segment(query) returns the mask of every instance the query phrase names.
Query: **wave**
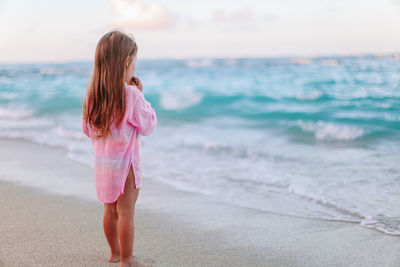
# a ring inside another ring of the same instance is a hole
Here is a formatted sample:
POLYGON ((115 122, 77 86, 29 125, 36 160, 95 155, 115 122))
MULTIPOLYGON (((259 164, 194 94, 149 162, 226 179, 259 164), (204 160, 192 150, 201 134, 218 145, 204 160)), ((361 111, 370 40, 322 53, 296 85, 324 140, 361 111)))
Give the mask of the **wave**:
POLYGON ((327 60, 322 60, 321 63, 321 65, 330 66, 335 66, 339 65, 339 64, 338 60, 334 59, 325 59, 327 60))
POLYGON ((198 60, 187 60, 185 63, 186 66, 191 67, 206 67, 211 66, 213 65, 213 61, 210 59, 202 59, 198 60))
POLYGON ((5 119, 18 120, 33 116, 33 111, 22 106, 10 105, 6 106, 0 106, 0 119, 5 119))
POLYGON ((57 126, 51 129, 51 132, 58 136, 62 138, 69 138, 79 140, 85 140, 88 138, 80 131, 76 131, 67 129, 64 127, 60 125, 57 126))
POLYGON ((362 220, 360 224, 364 227, 377 230, 390 235, 400 235, 400 217, 389 217, 383 214, 379 214, 375 216, 369 216, 362 220))
POLYGON ((349 101, 340 101, 327 94, 317 90, 294 95, 288 95, 281 97, 266 95, 237 94, 223 95, 197 92, 193 90, 175 92, 170 90, 159 94, 152 94, 149 99, 159 116, 167 122, 173 121, 182 123, 217 118, 231 118, 238 119, 257 128, 281 127, 285 128, 294 126, 298 128, 304 133, 311 133, 317 140, 332 141, 350 141, 359 139, 365 136, 380 138, 384 136, 393 136, 400 127, 400 118, 395 107, 380 108, 371 97, 365 98, 365 105, 360 108, 360 104, 349 101))
POLYGON ((203 95, 199 93, 193 91, 185 92, 172 92, 168 91, 170 92, 162 92, 161 95, 160 103, 161 107, 167 110, 183 109, 196 105, 202 101, 203 95))
MULTIPOLYGON (((361 106, 364 110, 374 112, 395 112, 399 109, 395 106, 400 99, 392 97, 379 97, 367 96, 362 98, 346 99, 337 98, 332 95, 319 90, 314 90, 289 94, 271 93, 265 92, 262 94, 242 93, 222 94, 192 89, 193 88, 183 89, 178 90, 162 91, 158 93, 147 94, 153 102, 161 102, 161 108, 169 109, 179 108, 187 108, 196 105, 200 105, 204 107, 212 106, 223 108, 231 104, 235 105, 235 108, 239 110, 241 107, 237 105, 241 103, 252 104, 264 103, 262 104, 275 103, 282 104, 282 108, 280 111, 284 112, 286 107, 288 109, 294 106, 309 105, 323 103, 327 105, 320 107, 324 109, 334 109, 332 112, 359 111, 361 106), (189 101, 190 104, 183 103, 189 101), (386 103, 384 107, 383 102, 386 103)), ((260 113, 269 106, 260 106, 260 113)), ((218 113, 218 109, 213 109, 218 113)))
POLYGON ((314 134, 316 139, 320 140, 335 141, 343 141, 341 140, 347 141, 356 139, 361 137, 365 135, 365 130, 361 128, 355 126, 334 124, 335 123, 327 123, 322 121, 312 122, 305 122, 300 120, 296 122, 298 126, 300 126, 302 130, 306 132, 310 132, 314 134))
POLYGON ((320 102, 328 101, 332 99, 330 96, 319 91, 315 91, 283 96, 265 95, 238 94, 224 95, 202 92, 197 92, 191 89, 184 91, 164 91, 159 94, 154 93, 148 96, 153 105, 160 104, 160 108, 168 110, 177 109, 186 109, 197 105, 197 106, 205 108, 205 109, 212 106, 217 116, 220 112, 224 112, 224 108, 229 108, 230 105, 234 105, 234 108, 240 111, 241 107, 239 105, 241 102, 245 104, 266 104, 275 102, 276 103, 286 103, 291 104, 307 102, 306 103, 317 101, 320 102))
POLYGON ((295 97, 296 99, 301 100, 316 100, 324 96, 324 93, 320 91, 312 91, 312 92, 297 94, 295 97))

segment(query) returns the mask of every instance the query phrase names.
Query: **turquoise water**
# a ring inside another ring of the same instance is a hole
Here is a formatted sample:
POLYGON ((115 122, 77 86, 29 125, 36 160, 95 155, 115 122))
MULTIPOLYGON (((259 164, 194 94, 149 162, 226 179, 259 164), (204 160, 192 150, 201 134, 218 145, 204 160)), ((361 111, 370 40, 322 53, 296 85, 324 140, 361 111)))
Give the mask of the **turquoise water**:
MULTIPOLYGON (((400 60, 395 56, 371 56, 362 57, 233 59, 141 60, 137 63, 137 75, 143 82, 145 95, 157 112, 159 124, 155 134, 142 138, 144 174, 183 190, 204 193, 223 201, 264 211, 303 217, 354 222, 389 234, 400 235, 400 60)), ((47 64, 0 65, 0 136, 12 138, 24 138, 44 145, 65 147, 68 151, 67 157, 92 166, 91 142, 80 131, 81 105, 92 67, 91 61, 76 63, 47 64)))

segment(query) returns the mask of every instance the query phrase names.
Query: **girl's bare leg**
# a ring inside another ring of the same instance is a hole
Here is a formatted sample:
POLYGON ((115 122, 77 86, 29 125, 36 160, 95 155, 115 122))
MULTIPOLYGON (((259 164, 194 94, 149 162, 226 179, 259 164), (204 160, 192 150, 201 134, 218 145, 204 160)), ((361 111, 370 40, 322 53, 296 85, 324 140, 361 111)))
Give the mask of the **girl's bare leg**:
POLYGON ((120 259, 120 252, 118 236, 118 217, 117 213, 116 202, 112 203, 104 203, 104 209, 103 226, 105 235, 111 250, 111 254, 109 259, 107 260, 110 262, 118 262, 120 259))
POLYGON ((135 204, 138 197, 139 192, 139 188, 135 188, 134 179, 134 175, 131 165, 129 171, 126 181, 124 190, 124 194, 120 195, 116 203, 116 207, 118 216, 118 234, 120 241, 120 248, 121 262, 120 266, 129 266, 133 263, 134 231, 134 220, 135 204))

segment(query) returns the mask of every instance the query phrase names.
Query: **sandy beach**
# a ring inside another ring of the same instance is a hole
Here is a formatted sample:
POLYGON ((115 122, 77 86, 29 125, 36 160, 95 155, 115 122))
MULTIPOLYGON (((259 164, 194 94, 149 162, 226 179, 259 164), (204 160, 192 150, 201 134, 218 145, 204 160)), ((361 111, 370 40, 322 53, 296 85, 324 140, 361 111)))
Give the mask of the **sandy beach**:
MULTIPOLYGON (((156 179, 144 175, 142 188, 136 205, 134 254, 137 266, 400 266, 400 246, 399 237, 386 235, 377 231, 364 228, 358 224, 305 219, 267 213, 217 202, 204 195, 180 191, 161 183, 156 179)), ((109 253, 102 227, 103 204, 87 197, 87 192, 71 184, 73 194, 68 194, 61 190, 70 181, 81 179, 87 182, 89 188, 92 182, 92 168, 66 158, 66 150, 38 145, 24 140, 0 139, 0 189, 1 199, 0 212, 1 216, 0 233, 1 238, 0 266, 119 266, 106 262, 109 253)))

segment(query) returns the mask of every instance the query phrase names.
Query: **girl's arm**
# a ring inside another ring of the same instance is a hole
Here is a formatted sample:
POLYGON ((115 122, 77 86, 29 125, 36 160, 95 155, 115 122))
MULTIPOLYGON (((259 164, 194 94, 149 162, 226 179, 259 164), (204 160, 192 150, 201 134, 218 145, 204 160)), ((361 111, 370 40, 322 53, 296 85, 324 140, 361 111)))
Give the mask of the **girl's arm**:
POLYGON ((86 123, 83 117, 82 116, 81 122, 82 130, 85 134, 86 136, 90 138, 90 134, 86 123))
POLYGON ((130 122, 138 128, 138 132, 142 135, 147 136, 153 132, 157 124, 157 117, 155 112, 151 105, 144 97, 143 93, 135 88, 137 95, 133 105, 132 113, 130 117, 130 122))
MULTIPOLYGON (((82 130, 85 134, 87 136, 90 138, 90 135, 89 130, 87 126, 86 122, 82 114, 81 122, 81 126, 82 130)), ((87 103, 87 95, 84 100, 84 105, 88 104, 87 103)))

